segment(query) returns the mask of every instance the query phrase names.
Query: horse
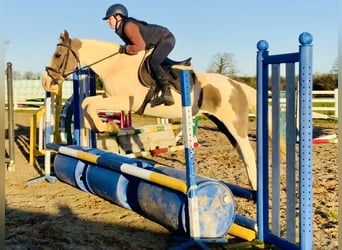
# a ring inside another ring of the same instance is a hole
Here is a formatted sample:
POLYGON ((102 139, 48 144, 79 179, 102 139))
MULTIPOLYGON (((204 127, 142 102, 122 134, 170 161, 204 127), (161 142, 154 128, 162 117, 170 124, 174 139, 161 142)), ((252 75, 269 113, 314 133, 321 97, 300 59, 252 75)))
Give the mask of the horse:
MULTIPOLYGON (((69 33, 65 30, 60 36, 57 46, 50 63, 47 67, 42 83, 45 91, 57 94, 61 85, 68 75, 76 71, 80 66, 91 68, 103 81, 104 95, 91 96, 84 99, 82 106, 84 113, 84 121, 85 127, 99 131, 118 131, 116 124, 103 122, 97 115, 97 109, 110 109, 137 112, 144 101, 149 89, 142 85, 141 80, 138 75, 139 68, 145 56, 145 52, 140 52, 135 55, 130 55, 119 53, 120 44, 93 39, 70 38, 69 33)), ((249 111, 256 113, 256 90, 245 84, 231 79, 221 74, 213 73, 194 73, 192 79, 191 99, 193 116, 201 114, 207 117, 215 123, 220 131, 224 133, 240 155, 246 167, 249 183, 253 190, 257 190, 257 179, 256 156, 249 140, 248 133, 249 111)), ((160 105, 156 107, 148 103, 144 109, 144 115, 169 118, 182 118, 181 94, 173 88, 172 93, 176 103, 171 106, 160 105)))

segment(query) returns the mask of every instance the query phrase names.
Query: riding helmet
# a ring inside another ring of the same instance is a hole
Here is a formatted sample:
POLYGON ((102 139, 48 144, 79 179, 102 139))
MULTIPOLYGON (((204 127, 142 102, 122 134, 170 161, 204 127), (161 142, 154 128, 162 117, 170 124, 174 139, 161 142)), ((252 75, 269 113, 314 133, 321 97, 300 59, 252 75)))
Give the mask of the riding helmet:
POLYGON ((114 16, 118 14, 119 14, 126 17, 128 16, 128 12, 126 7, 124 5, 120 4, 114 4, 109 7, 106 12, 106 16, 102 19, 105 20, 107 20, 110 16, 114 16))

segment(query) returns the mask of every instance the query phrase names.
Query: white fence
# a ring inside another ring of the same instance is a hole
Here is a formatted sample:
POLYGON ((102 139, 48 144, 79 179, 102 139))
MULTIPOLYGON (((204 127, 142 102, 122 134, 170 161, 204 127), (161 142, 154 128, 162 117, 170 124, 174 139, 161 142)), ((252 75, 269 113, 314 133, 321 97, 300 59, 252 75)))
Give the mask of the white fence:
MULTIPOLYGON (((42 80, 13 80, 13 110, 38 110, 44 103, 45 96, 45 92, 42 86, 42 80)), ((62 99, 68 99, 73 93, 73 81, 64 81, 62 89, 62 99)), ((7 88, 7 84, 5 84, 5 102, 7 107, 8 101, 7 88)))
MULTIPOLYGON (((313 118, 316 119, 324 119, 337 118, 338 116, 338 89, 333 90, 313 91, 312 92, 312 104, 313 118)), ((280 98, 280 103, 282 104, 286 104, 286 98, 280 98)), ((269 102, 273 101, 271 99, 272 93, 273 92, 269 91, 269 102)))
MULTIPOLYGON (((24 109, 27 110, 37 110, 40 106, 44 104, 45 94, 42 84, 41 80, 13 80, 13 90, 14 110, 24 109)), ((323 118, 338 117, 338 89, 328 91, 313 91, 313 110, 316 115, 314 115, 314 118, 323 118), (322 105, 324 104, 328 104, 332 105, 329 107, 322 105), (326 115, 328 112, 328 116, 326 115)), ((73 93, 73 81, 65 81, 63 84, 63 99, 68 99, 73 93)), ((5 100, 7 106, 7 84, 5 84, 5 100)), ((271 91, 269 94, 271 95, 271 91)))
POLYGON ((338 89, 334 89, 336 90, 326 91, 313 91, 313 95, 314 97, 312 101, 313 102, 313 108, 312 108, 314 112, 322 113, 322 111, 331 113, 331 116, 337 118, 338 116, 338 89), (320 105, 320 104, 324 104, 322 103, 327 103, 331 104, 331 107, 325 107, 320 105), (315 104, 319 105, 318 106, 314 105, 315 104), (319 97, 319 96, 323 96, 324 97, 319 97))

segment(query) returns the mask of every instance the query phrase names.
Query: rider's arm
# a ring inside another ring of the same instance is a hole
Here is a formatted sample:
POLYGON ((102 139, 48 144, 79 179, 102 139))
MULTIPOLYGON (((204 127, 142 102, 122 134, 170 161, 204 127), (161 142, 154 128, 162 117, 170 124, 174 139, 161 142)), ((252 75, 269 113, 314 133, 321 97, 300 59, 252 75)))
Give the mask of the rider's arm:
POLYGON ((132 55, 136 54, 141 51, 144 50, 145 50, 146 46, 145 42, 142 36, 138 27, 135 23, 129 22, 127 22, 124 28, 124 32, 127 37, 131 42, 133 44, 126 45, 126 53, 132 55))

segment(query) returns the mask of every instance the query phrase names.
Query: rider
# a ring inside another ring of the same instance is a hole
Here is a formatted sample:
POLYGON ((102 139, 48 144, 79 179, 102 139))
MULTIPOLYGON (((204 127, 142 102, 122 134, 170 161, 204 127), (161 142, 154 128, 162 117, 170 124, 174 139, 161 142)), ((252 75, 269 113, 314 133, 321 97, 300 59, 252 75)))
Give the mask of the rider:
POLYGON ((163 104, 167 106, 174 104, 174 99, 171 92, 167 74, 162 68, 161 63, 164 61, 175 46, 175 37, 167 28, 153 24, 149 24, 143 21, 138 20, 128 16, 127 8, 121 4, 114 4, 109 7, 106 12, 106 16, 102 20, 106 20, 109 25, 125 43, 125 46, 121 46, 120 51, 121 53, 125 53, 129 55, 133 55, 139 52, 147 49, 154 48, 150 60, 150 66, 154 77, 158 86, 161 90, 162 93, 160 97, 157 97, 155 105, 163 104))

